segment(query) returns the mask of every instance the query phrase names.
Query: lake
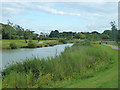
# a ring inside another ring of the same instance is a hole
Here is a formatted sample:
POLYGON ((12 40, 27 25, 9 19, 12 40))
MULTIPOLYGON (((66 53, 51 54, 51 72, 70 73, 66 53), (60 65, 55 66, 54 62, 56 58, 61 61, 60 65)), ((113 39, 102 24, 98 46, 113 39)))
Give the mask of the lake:
MULTIPOLYGON (((56 55, 60 55, 61 53, 62 52, 63 52, 66 46, 69 46, 70 47, 74 44, 63 44, 61 45, 57 45, 49 47, 35 48, 32 49, 28 48, 13 49, 11 50, 2 50, 2 65, 0 65, 0 67, 5 67, 5 66, 15 62, 19 62, 25 60, 27 58, 28 59, 36 57, 40 59, 43 58, 47 59, 45 58, 50 57, 54 57, 56 55)), ((0 53, 1 55, 1 51, 0 53)))

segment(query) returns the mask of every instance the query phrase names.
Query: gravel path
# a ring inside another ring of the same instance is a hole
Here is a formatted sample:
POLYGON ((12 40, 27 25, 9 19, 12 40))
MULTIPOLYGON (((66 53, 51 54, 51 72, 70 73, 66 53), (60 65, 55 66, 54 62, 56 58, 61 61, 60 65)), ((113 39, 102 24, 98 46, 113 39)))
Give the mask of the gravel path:
POLYGON ((111 45, 107 44, 102 44, 108 46, 109 46, 113 49, 115 49, 120 50, 120 48, 119 48, 116 46, 111 45))
POLYGON ((41 41, 37 44, 42 44, 44 42, 41 41))

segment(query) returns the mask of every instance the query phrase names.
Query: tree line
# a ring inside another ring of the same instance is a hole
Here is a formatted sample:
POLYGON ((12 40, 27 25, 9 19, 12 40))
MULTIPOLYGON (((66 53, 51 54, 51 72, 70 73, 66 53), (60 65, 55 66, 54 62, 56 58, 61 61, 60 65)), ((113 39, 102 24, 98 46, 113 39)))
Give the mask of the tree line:
POLYGON ((9 21, 8 22, 8 23, 9 24, 4 24, 0 23, 0 24, 2 27, 1 26, 0 31, 2 31, 2 39, 27 39, 25 40, 29 39, 33 39, 33 40, 37 39, 38 35, 37 33, 33 33, 35 32, 28 29, 25 29, 18 25, 17 24, 13 25, 14 24, 9 21))
POLYGON ((115 22, 110 22, 111 28, 111 30, 104 30, 104 32, 100 33, 96 31, 90 32, 92 33, 88 32, 77 32, 79 33, 73 32, 64 32, 60 33, 58 30, 52 31, 51 32, 49 36, 52 37, 63 38, 74 39, 72 38, 79 39, 86 39, 92 41, 102 40, 100 39, 105 40, 109 40, 118 42, 120 40, 120 36, 119 33, 120 35, 120 30, 117 30, 117 28, 115 24, 115 22))
POLYGON ((49 35, 47 34, 48 35, 44 35, 42 32, 40 35, 36 33, 35 32, 28 29, 25 29, 18 25, 17 24, 13 25, 13 22, 12 24, 9 20, 8 23, 9 24, 4 24, 0 23, 0 32, 2 32, 2 39, 23 39, 27 40, 28 39, 35 40, 48 39, 52 38, 55 39, 53 38, 60 39, 58 38, 71 39, 87 39, 92 41, 101 40, 101 39, 106 40, 110 40, 118 42, 120 39, 120 34, 119 36, 120 30, 117 30, 115 23, 116 22, 110 22, 111 28, 111 30, 106 30, 102 33, 100 33, 96 31, 90 32, 92 33, 88 32, 77 32, 79 33, 75 32, 60 32, 57 30, 51 31, 49 35))

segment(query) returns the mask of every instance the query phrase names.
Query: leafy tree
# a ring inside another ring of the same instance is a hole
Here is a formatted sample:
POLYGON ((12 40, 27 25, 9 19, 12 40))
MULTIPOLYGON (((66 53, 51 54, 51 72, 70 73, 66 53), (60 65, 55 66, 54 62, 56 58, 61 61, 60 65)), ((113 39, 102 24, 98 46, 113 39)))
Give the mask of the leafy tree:
POLYGON ((107 34, 102 34, 101 37, 103 39, 110 39, 110 36, 107 34))
POLYGON ((75 36, 75 38, 80 39, 85 39, 85 35, 81 33, 77 33, 75 36))
POLYGON ((33 38, 29 29, 26 29, 25 34, 24 32, 24 37, 25 41, 27 39, 33 39, 33 38))
POLYGON ((7 24, 11 26, 14 24, 8 20, 7 24))
POLYGON ((17 31, 17 35, 18 35, 20 39, 23 39, 24 33, 24 29, 18 25, 14 24, 16 25, 13 26, 16 31, 17 31))
POLYGON ((109 39, 110 40, 111 39, 112 41, 112 30, 106 30, 102 33, 101 38, 104 39, 109 39), (105 35, 106 35, 106 36, 105 37, 105 35))
POLYGON ((92 34, 101 34, 99 32, 95 31, 93 31, 92 34))
POLYGON ((60 35, 58 30, 54 30, 56 31, 51 31, 50 35, 48 36, 51 37, 55 37, 59 38, 59 34, 60 35))
POLYGON ((101 34, 106 34, 110 36, 111 38, 112 36, 112 31, 110 30, 106 30, 101 34))
POLYGON ((17 34, 16 30, 12 27, 13 26, 1 24, 2 26, 1 30, 2 28, 2 38, 5 39, 12 39, 12 36, 17 34))
POLYGON ((111 30, 112 28, 112 37, 113 41, 119 42, 118 41, 118 31, 115 24, 115 20, 114 22, 111 21, 110 23, 112 27, 111 30))
POLYGON ((37 40, 38 38, 38 34, 34 34, 33 36, 33 40, 37 40))

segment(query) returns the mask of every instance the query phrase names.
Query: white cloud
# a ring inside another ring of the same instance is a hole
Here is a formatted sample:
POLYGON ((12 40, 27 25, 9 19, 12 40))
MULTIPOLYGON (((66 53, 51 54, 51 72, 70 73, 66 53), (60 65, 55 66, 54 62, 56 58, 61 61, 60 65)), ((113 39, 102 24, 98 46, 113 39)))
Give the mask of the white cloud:
POLYGON ((116 8, 117 10, 117 3, 89 3, 91 2, 87 3, 68 3, 70 2, 66 3, 65 2, 63 3, 39 3, 35 4, 37 3, 26 2, 22 2, 16 3, 11 2, 9 3, 3 3, 2 9, 4 15, 4 11, 6 14, 8 11, 9 15, 11 14, 15 14, 19 13, 18 14, 22 12, 26 9, 37 10, 41 10, 41 11, 50 13, 55 14, 63 15, 78 16, 87 15, 85 16, 94 17, 94 19, 96 15, 98 17, 102 16, 105 16, 107 13, 107 15, 109 14, 113 14, 116 10, 117 12, 116 8), (67 9, 67 11, 59 10, 56 9, 52 7, 55 6, 62 7, 67 9))
POLYGON ((37 6, 39 10, 40 9, 47 12, 54 14, 65 15, 76 16, 80 16, 80 13, 75 13, 69 12, 59 11, 56 9, 50 7, 42 6, 38 5, 40 6, 37 6))
POLYGON ((51 7, 51 5, 47 3, 39 3, 41 4, 29 3, 30 2, 26 3, 21 2, 19 3, 15 3, 12 2, 8 3, 3 3, 2 7, 1 8, 3 15, 3 17, 8 15, 9 16, 15 14, 19 14, 24 12, 26 10, 24 9, 38 10, 45 12, 52 13, 52 14, 65 15, 76 16, 80 16, 80 13, 67 12, 58 10, 51 7))
MULTIPOLYGON (((117 3, 68 3, 41 3, 23 2, 16 3, 10 2, 12 3, 3 3, 3 4, 2 8, 0 5, 0 7, 2 10, 2 16, 5 21, 5 19, 13 18, 11 19, 16 20, 12 17, 16 14, 26 15, 27 13, 23 11, 27 10, 44 12, 53 14, 62 15, 74 16, 78 17, 79 16, 84 20, 88 21, 85 25, 84 27, 78 26, 79 27, 69 26, 58 26, 60 27, 55 26, 51 27, 52 26, 48 26, 48 28, 44 27, 40 28, 42 30, 51 31, 49 30, 56 29, 65 30, 84 31, 88 31, 97 30, 101 32, 101 30, 104 30, 105 28, 109 28, 109 22, 115 20, 113 21, 117 21, 117 3), (90 24, 87 23, 89 22, 90 24), (56 8, 57 7, 59 8, 56 8), (92 23, 93 22, 95 23, 92 23)), ((18 19, 19 22, 20 20, 22 24, 22 21, 25 25, 27 23, 29 24, 31 20, 27 20, 24 18, 25 20, 18 19)), ((32 26, 31 26, 29 27, 34 27, 32 26)), ((37 32, 37 29, 36 30, 37 32)))
POLYGON ((105 23, 101 24, 99 24, 94 22, 92 23, 91 23, 87 25, 86 26, 87 31, 91 31, 89 32, 96 31, 103 32, 105 30, 109 29, 110 31, 111 27, 110 24, 103 24, 105 23))

